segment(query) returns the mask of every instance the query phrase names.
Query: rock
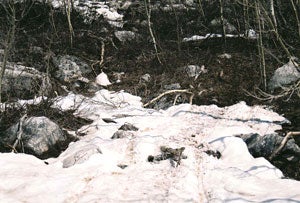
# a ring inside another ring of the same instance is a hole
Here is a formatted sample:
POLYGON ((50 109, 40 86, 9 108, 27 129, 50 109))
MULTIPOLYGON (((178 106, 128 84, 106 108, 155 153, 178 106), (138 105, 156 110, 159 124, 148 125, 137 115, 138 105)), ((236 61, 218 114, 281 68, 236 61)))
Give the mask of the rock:
MULTIPOLYGON (((74 2, 75 10, 76 10, 83 16, 84 20, 85 23, 89 24, 96 20, 97 20, 102 17, 106 20, 109 21, 119 22, 123 20, 123 15, 118 13, 116 9, 119 7, 118 2, 112 1, 103 2, 88 0, 84 0, 86 1, 76 1, 74 2)), ((59 6, 62 7, 64 6, 59 6)))
POLYGON ((150 82, 151 78, 150 74, 144 74, 143 77, 142 75, 140 80, 143 82, 150 82))
POLYGON ((114 79, 115 83, 121 83, 122 81, 123 76, 124 78, 125 73, 123 72, 114 72, 113 75, 115 79, 115 81, 114 79))
POLYGON ((112 84, 109 80, 108 76, 103 72, 101 72, 96 78, 95 83, 101 86, 108 86, 112 84))
POLYGON ((53 61, 54 65, 59 69, 55 72, 55 77, 64 82, 70 82, 79 78, 82 78, 82 76, 91 72, 92 71, 88 64, 87 64, 76 56, 66 55, 62 56, 53 57, 53 61))
POLYGON ((126 42, 132 41, 132 40, 136 39, 136 33, 135 33, 131 31, 115 31, 114 34, 117 39, 121 42, 123 43, 126 42))
POLYGON ((169 90, 181 89, 181 85, 178 83, 172 83, 174 84, 164 85, 164 89, 169 90))
MULTIPOLYGON (((273 152, 275 150, 278 148, 284 138, 275 133, 273 134, 269 134, 262 136, 258 134, 249 134, 241 135, 241 137, 247 145, 248 148, 250 153, 255 157, 264 157, 268 159, 273 152)), ((277 158, 279 157, 285 161, 290 162, 299 162, 300 160, 300 147, 295 143, 294 139, 290 139, 282 150, 279 154, 277 158)))
POLYGON ((44 54, 43 48, 38 46, 31 46, 29 50, 30 53, 35 54, 40 54, 40 55, 44 54))
MULTIPOLYGON (((216 18, 211 21, 209 27, 210 25, 211 30, 216 33, 223 33, 223 27, 222 22, 220 18, 216 18)), ((229 23, 227 19, 224 19, 224 23, 225 29, 226 34, 237 34, 237 30, 235 26, 230 23, 229 23)))
POLYGON ((197 65, 189 65, 185 67, 184 68, 185 72, 187 73, 188 77, 196 79, 198 78, 200 74, 205 73, 207 73, 207 70, 203 64, 201 67, 197 65))
POLYGON ((295 57, 292 57, 289 61, 289 62, 278 68, 274 73, 271 79, 268 84, 268 87, 271 92, 272 92, 277 88, 285 86, 297 81, 300 77, 300 73, 298 69, 299 67, 298 63, 296 62, 300 61, 295 57))
POLYGON ((45 158, 58 156, 61 151, 61 147, 67 141, 67 137, 59 126, 55 123, 46 117, 29 117, 31 118, 24 119, 22 123, 22 127, 23 128, 19 129, 21 123, 18 123, 10 127, 5 133, 0 142, 4 146, 12 146, 17 139, 18 134, 21 133, 21 138, 19 143, 16 148, 18 152, 22 152, 34 155, 40 158, 45 158))
POLYGON ((126 123, 122 125, 119 129, 119 130, 130 131, 138 131, 138 128, 134 126, 135 125, 128 123, 126 123))
POLYGON ((117 139, 126 138, 126 137, 130 138, 134 137, 134 134, 131 132, 124 130, 119 130, 115 132, 111 138, 112 139, 117 139))
POLYGON ((195 5, 194 0, 185 0, 185 4, 188 6, 194 6, 195 5))
POLYGON ((230 59, 233 57, 229 54, 225 53, 217 56, 219 57, 217 58, 226 59, 230 59))
MULTIPOLYGON (((27 98, 32 98, 37 95, 42 96, 48 95, 51 91, 52 87, 51 85, 50 78, 45 74, 39 71, 34 68, 8 62, 6 66, 4 77, 2 83, 2 93, 6 94, 9 97, 13 96, 21 99, 24 98, 29 99, 27 98)), ((0 66, 2 66, 2 62, 0 62, 0 66)))
POLYGON ((246 38, 251 39, 257 39, 258 38, 258 34, 254 31, 256 30, 250 29, 248 30, 246 30, 246 35, 245 33, 246 38))

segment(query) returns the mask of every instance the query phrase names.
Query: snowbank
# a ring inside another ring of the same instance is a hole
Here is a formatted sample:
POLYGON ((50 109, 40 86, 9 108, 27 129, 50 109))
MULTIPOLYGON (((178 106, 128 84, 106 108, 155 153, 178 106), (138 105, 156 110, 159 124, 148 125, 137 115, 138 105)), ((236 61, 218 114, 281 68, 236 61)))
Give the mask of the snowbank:
POLYGON ((129 202, 255 202, 269 201, 276 202, 300 202, 299 182, 282 178, 282 173, 263 158, 254 158, 250 155, 244 142, 235 136, 244 133, 258 133, 262 135, 273 132, 281 127, 280 123, 285 122, 285 118, 260 106, 250 107, 243 102, 229 107, 221 108, 214 105, 206 106, 200 106, 185 104, 174 106, 164 111, 158 111, 143 108, 140 98, 124 92, 110 92, 102 89, 91 98, 73 94, 58 98, 55 106, 65 109, 77 108, 77 115, 94 120, 91 125, 82 127, 80 131, 87 134, 77 142, 71 143, 66 151, 57 158, 53 158, 43 161, 29 155, 8 153, 0 155, 0 199, 4 202, 129 202), (176 148, 185 147, 183 154, 188 158, 182 159, 178 167, 174 167, 169 160, 148 162, 148 155, 159 155, 161 146, 176 148), (132 132, 132 136, 120 139, 111 139, 112 135, 126 122, 135 125, 139 130, 132 132), (218 151, 222 154, 219 159, 204 153, 208 150, 218 151), (110 118, 116 122, 107 123, 102 118, 110 118))

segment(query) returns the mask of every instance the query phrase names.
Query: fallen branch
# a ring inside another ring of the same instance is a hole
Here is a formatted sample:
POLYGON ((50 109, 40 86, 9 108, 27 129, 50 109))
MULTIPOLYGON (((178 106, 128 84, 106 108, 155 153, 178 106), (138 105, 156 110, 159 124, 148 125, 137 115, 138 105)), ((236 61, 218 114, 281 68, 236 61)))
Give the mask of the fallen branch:
POLYGON ((178 90, 170 90, 163 93, 153 99, 147 103, 142 106, 145 107, 146 107, 155 102, 164 96, 169 94, 178 93, 183 93, 190 94, 189 103, 192 104, 193 96, 194 98, 194 93, 193 93, 186 89, 182 90, 176 89, 178 90))
POLYGON ((282 141, 279 147, 275 150, 273 152, 269 158, 269 160, 272 160, 283 148, 286 144, 288 140, 291 136, 295 136, 300 135, 300 132, 289 132, 289 134, 288 132, 282 141))

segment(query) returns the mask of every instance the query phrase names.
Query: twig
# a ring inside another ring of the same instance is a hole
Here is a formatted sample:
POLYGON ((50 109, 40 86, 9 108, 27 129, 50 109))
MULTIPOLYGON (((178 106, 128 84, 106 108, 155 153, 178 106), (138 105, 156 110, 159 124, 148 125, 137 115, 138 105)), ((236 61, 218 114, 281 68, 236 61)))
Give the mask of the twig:
POLYGON ((291 85, 288 87, 281 87, 283 90, 279 93, 275 95, 270 94, 258 88, 255 91, 257 92, 251 93, 244 89, 242 90, 246 92, 246 95, 250 96, 262 101, 270 101, 278 99, 284 97, 289 97, 284 101, 288 101, 295 92, 296 92, 299 97, 300 87, 300 80, 298 80, 295 84, 291 85))
POLYGON ((149 7, 148 9, 147 2, 146 0, 144 0, 144 1, 146 12, 148 24, 148 28, 152 39, 153 41, 154 48, 156 53, 156 57, 157 57, 159 63, 162 64, 161 60, 159 56, 157 45, 157 43, 152 29, 151 24, 151 0, 148 0, 149 7))
POLYGON ((105 45, 103 41, 101 41, 101 54, 100 58, 101 56, 100 60, 101 58, 99 65, 101 70, 101 67, 104 61, 105 46, 105 45))
POLYGON ((20 119, 19 124, 17 138, 14 143, 12 147, 12 152, 17 152, 16 148, 18 144, 21 140, 22 135, 23 131, 23 123, 26 118, 27 118, 27 114, 24 114, 20 119))
POLYGON ((300 20, 299 22, 298 12, 295 4, 293 0, 290 0, 294 11, 297 23, 298 29, 298 33, 300 39, 300 20))
POLYGON ((279 147, 274 151, 273 152, 269 158, 269 160, 272 160, 283 148, 286 144, 288 140, 291 136, 295 136, 300 135, 300 131, 298 132, 291 132, 287 133, 283 140, 282 141, 279 147))
POLYGON ((170 90, 163 93, 153 99, 147 103, 142 106, 145 107, 146 107, 155 102, 164 96, 169 94, 176 93, 186 93, 191 95, 190 98, 190 104, 192 104, 192 100, 194 96, 194 93, 193 93, 186 89, 182 90, 177 89, 175 90, 170 90))

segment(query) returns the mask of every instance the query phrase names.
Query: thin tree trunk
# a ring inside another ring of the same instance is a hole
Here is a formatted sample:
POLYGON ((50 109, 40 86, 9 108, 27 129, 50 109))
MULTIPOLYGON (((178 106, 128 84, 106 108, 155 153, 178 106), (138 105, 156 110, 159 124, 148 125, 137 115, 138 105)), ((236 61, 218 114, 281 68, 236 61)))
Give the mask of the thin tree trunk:
MULTIPOLYGON (((291 0, 291 2, 295 15, 297 23, 298 29, 298 33, 300 39, 300 23, 297 10, 296 6, 293 0, 291 0)), ((299 2, 295 2, 298 3, 299 5, 299 2)))
POLYGON ((260 6, 258 2, 256 0, 255 5, 256 15, 259 32, 258 43, 258 47, 260 59, 260 66, 262 74, 261 73, 264 87, 265 92, 267 88, 266 75, 266 70, 265 57, 263 43, 262 34, 262 30, 261 15, 260 6))
POLYGON ((7 34, 6 39, 5 48, 4 53, 3 60, 0 72, 0 102, 2 102, 2 85, 5 71, 9 54, 10 51, 12 47, 15 35, 16 25, 16 16, 14 2, 12 1, 11 0, 8 4, 9 10, 10 10, 8 14, 10 19, 9 20, 11 26, 7 34))

